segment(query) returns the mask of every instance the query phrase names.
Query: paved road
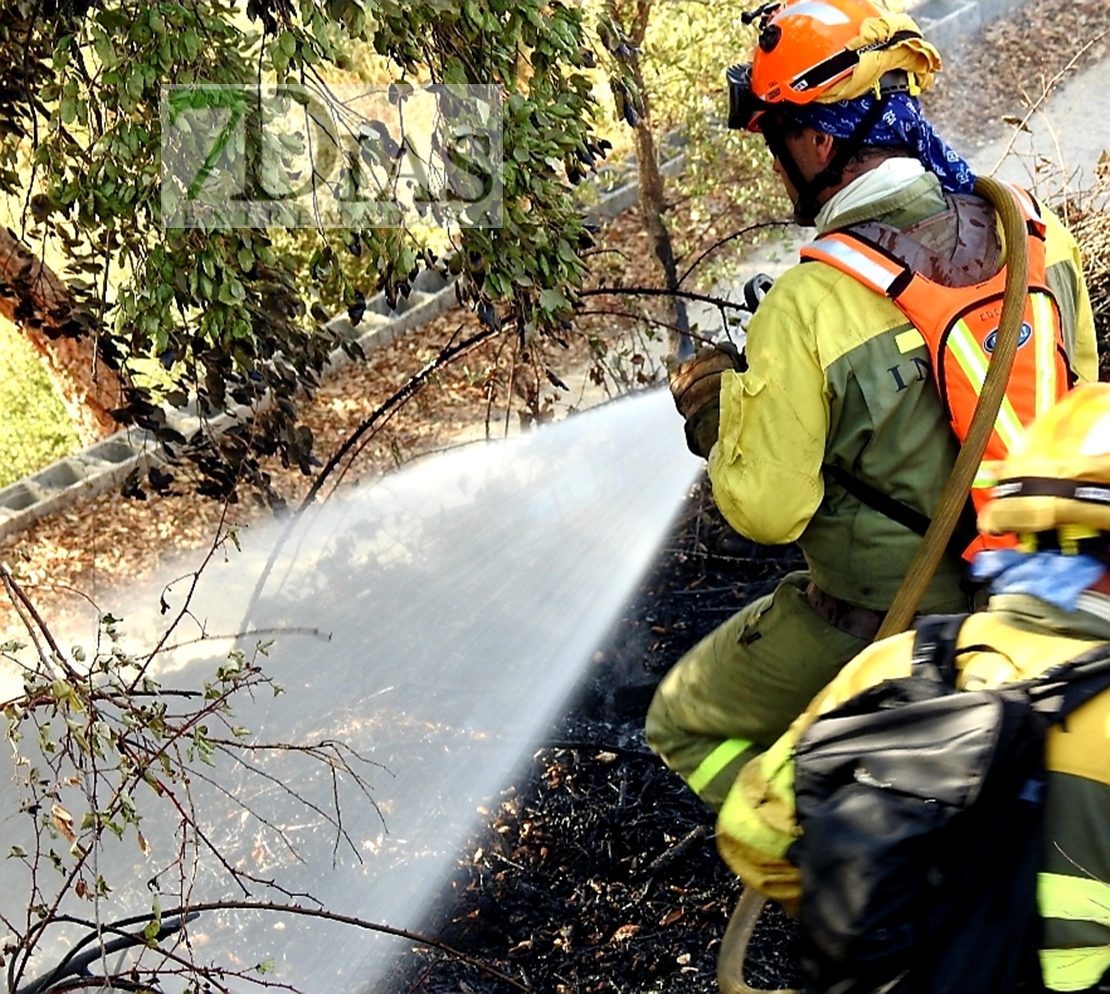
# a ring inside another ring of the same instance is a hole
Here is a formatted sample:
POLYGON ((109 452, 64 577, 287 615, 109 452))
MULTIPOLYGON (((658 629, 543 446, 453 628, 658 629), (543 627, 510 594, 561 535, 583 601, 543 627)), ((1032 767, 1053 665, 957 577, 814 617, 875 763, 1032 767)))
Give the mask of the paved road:
POLYGON ((1106 75, 1110 68, 1110 55, 1070 79, 1053 93, 1048 101, 1029 119, 1027 132, 993 142, 971 156, 972 165, 980 172, 992 173, 1005 155, 997 174, 1001 178, 1020 183, 1050 200, 1056 199, 1065 187, 1071 192, 1087 189, 1095 184, 1097 163, 1103 155, 1110 157, 1110 105, 1106 93, 1106 75))

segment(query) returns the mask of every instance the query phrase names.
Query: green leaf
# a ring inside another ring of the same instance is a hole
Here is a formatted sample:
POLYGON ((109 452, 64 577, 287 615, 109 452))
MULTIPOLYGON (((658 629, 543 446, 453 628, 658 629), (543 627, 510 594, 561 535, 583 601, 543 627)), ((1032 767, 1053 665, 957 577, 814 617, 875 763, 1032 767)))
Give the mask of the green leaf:
POLYGON ((144 78, 141 70, 135 69, 128 76, 126 82, 126 91, 128 96, 137 101, 142 97, 144 86, 144 78))
POLYGON ((468 82, 466 69, 464 64, 458 56, 452 55, 448 59, 444 67, 444 82, 450 84, 464 84, 468 82))
POLYGON ((143 931, 143 936, 146 941, 147 945, 153 948, 156 945, 158 934, 161 928, 161 907, 159 898, 156 893, 152 900, 152 918, 145 927, 143 931))
POLYGON ((111 41, 107 35, 102 32, 97 31, 94 36, 93 42, 95 51, 98 57, 105 68, 110 68, 115 66, 117 62, 117 58, 115 49, 111 41))
POLYGON ((544 289, 540 294, 539 300, 542 310, 549 313, 554 313, 565 310, 570 308, 570 303, 561 291, 553 289, 544 289))

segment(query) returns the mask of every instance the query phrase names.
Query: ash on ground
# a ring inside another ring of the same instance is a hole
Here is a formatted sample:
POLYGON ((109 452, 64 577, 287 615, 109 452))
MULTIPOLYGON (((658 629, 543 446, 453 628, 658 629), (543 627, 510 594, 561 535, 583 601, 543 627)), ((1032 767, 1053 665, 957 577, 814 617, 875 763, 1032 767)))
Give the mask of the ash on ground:
MULTIPOLYGON (((654 685, 683 652, 749 600, 772 588, 783 574, 804 564, 796 547, 768 548, 744 540, 723 523, 703 482, 695 487, 655 565, 595 661, 579 699, 518 776, 483 813, 485 824, 460 854, 457 869, 423 932, 538 991, 571 994, 590 992, 688 994, 716 992, 715 955, 741 887, 716 854, 712 815, 645 745, 641 728, 654 685)), ((401 962, 388 987, 393 994, 493 993, 511 990, 507 984, 438 951, 414 948, 401 962)), ((747 980, 759 989, 794 985, 791 921, 769 905, 750 947, 747 980)))

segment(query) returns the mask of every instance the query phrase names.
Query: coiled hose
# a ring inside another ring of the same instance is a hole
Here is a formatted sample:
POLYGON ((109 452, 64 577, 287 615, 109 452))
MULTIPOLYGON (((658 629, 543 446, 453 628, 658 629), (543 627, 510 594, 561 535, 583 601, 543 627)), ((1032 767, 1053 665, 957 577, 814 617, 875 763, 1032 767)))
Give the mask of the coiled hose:
MULTIPOLYGON (((1003 183, 988 177, 978 177, 974 190, 994 207, 1000 218, 1008 257, 1002 308, 997 342, 968 431, 931 522, 876 637, 876 641, 904 631, 908 627, 946 549, 979 468, 1004 395, 1016 353, 1028 289, 1028 250, 1024 217, 1011 192, 1003 183)), ((766 899, 757 892, 746 887, 734 911, 721 944, 717 964, 718 985, 722 994, 757 994, 743 979, 747 948, 766 899)), ((789 990, 778 990, 769 994, 798 994, 789 990)))

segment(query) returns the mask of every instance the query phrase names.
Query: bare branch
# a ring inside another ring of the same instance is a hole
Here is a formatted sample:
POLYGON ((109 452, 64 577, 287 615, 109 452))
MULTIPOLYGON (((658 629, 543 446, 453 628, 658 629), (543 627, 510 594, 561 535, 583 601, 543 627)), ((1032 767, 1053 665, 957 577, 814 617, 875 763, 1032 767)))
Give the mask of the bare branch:
POLYGON ((387 415, 407 400, 423 387, 431 375, 465 353, 500 333, 492 329, 486 329, 457 344, 448 344, 426 365, 355 428, 339 447, 319 474, 297 510, 298 515, 314 502, 325 481, 365 434, 387 415))

